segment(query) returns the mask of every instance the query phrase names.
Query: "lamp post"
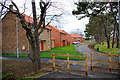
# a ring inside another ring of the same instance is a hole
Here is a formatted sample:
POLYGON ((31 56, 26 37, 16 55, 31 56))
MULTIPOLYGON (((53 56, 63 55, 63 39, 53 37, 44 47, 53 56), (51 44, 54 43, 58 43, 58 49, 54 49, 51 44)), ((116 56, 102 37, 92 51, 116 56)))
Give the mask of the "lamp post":
MULTIPOLYGON (((118 2, 119 9, 118 13, 119 11, 119 36, 118 34, 119 38, 119 55, 120 53, 120 0, 118 2)), ((120 61, 120 55, 119 57, 119 63, 120 61)))
POLYGON ((17 57, 19 57, 19 53, 18 42, 18 24, 17 15, 16 18, 16 36, 17 48, 17 57))
MULTIPOLYGON (((79 33, 79 29, 77 29, 78 31, 78 35, 79 33)), ((78 36, 77 43, 79 38, 78 36)))

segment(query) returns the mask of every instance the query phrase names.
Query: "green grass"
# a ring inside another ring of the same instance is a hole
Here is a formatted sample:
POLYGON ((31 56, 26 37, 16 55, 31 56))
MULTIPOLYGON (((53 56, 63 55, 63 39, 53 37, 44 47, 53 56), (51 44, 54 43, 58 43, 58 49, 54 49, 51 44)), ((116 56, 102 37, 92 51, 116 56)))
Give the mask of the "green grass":
POLYGON ((112 47, 112 43, 110 43, 110 49, 107 49, 107 44, 108 43, 104 42, 104 45, 100 44, 96 44, 94 48, 97 49, 97 45, 99 47, 99 51, 100 51, 104 52, 108 54, 110 51, 112 55, 113 54, 118 54, 118 50, 120 49, 116 48, 116 44, 115 44, 113 49, 112 47))
MULTIPOLYGON (((75 52, 75 45, 68 45, 70 46, 62 47, 57 47, 52 49, 48 51, 41 51, 41 53, 40 53, 42 58, 52 58, 52 56, 48 55, 53 53, 57 54, 61 54, 66 55, 68 52, 69 54, 70 55, 83 55, 78 52, 75 52)), ((70 57, 70 60, 83 60, 85 58, 79 57, 80 58, 77 57, 70 57)), ((56 56, 55 58, 60 59, 67 59, 67 57, 60 56, 56 56)))
MULTIPOLYGON (((49 50, 45 51, 42 51, 40 52, 41 58, 52 58, 52 56, 48 54, 56 53, 54 54, 60 54, 67 55, 65 54, 69 53, 69 55, 81 55, 81 56, 84 54, 80 54, 80 53, 75 51, 75 45, 70 45, 63 47, 59 47, 53 48, 49 50)), ((78 57, 70 57, 70 60, 83 60, 86 58, 78 57)), ((0 56, 4 56, 15 57, 18 55, 16 54, 4 54, 0 55, 0 56)), ((67 57, 61 56, 57 56, 54 58, 59 59, 67 59, 67 57)), ((28 57, 28 55, 26 54, 19 54, 20 57, 28 57)), ((80 43, 79 45, 81 45, 80 43)))
MULTIPOLYGON (((0 56, 12 57, 16 57, 18 55, 16 54, 0 54, 0 56)), ((19 54, 19 57, 28 57, 28 55, 26 54, 19 54)))

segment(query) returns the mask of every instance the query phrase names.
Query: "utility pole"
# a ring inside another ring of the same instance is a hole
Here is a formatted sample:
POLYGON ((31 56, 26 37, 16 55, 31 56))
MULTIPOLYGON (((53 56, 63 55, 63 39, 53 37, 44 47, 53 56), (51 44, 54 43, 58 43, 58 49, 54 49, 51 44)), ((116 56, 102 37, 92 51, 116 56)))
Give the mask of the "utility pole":
MULTIPOLYGON (((120 53, 120 0, 119 1, 118 3, 119 9, 118 13, 119 11, 119 36, 118 34, 119 38, 119 55, 120 53)), ((120 55, 119 57, 119 63, 120 61, 120 55)))
POLYGON ((17 57, 19 57, 19 53, 18 42, 18 24, 17 15, 16 18, 16 36, 17 48, 17 57))

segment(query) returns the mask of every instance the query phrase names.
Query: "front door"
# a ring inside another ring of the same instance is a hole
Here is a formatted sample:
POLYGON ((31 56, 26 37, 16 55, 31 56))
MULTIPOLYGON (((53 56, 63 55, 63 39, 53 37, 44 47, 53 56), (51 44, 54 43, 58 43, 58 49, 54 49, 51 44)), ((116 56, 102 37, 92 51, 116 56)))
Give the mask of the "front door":
POLYGON ((63 46, 65 46, 65 40, 63 40, 63 46))
POLYGON ((44 50, 44 44, 42 40, 41 43, 41 50, 44 50))

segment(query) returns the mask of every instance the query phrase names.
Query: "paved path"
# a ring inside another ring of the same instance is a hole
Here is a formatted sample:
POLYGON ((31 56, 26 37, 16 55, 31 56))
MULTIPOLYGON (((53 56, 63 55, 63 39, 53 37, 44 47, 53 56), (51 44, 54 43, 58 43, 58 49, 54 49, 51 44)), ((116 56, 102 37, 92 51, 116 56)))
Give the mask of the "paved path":
MULTIPOLYGON (((88 74, 89 77, 96 78, 116 78, 120 77, 120 74, 117 74, 105 72, 101 72, 95 71, 96 72, 89 71, 88 74)), ((88 48, 88 44, 84 43, 84 44, 77 47, 76 50, 77 51, 83 54, 84 56, 86 52, 88 56, 88 67, 90 70, 90 52, 92 51, 94 53, 99 53, 95 51, 93 51, 93 50, 88 48)), ((71 75, 72 75, 72 73, 69 75, 68 73, 68 76, 64 76, 66 75, 65 74, 66 71, 62 71, 62 72, 58 72, 58 74, 55 72, 51 74, 53 75, 49 74, 48 74, 42 77, 48 76, 47 77, 51 78, 56 77, 60 77, 60 74, 62 79, 63 78, 67 77, 68 78, 68 77, 71 78, 71 77, 69 77, 71 75), (64 73, 63 77, 61 74, 63 73, 64 73), (57 76, 52 76, 55 75, 57 76)), ((3 60, 17 60, 26 61, 30 61, 30 59, 28 58, 23 58, 19 57, 21 58, 11 57, 2 57, 3 60)), ((80 65, 72 65, 71 63, 70 68, 70 69, 83 70, 85 70, 85 67, 80 65)), ((94 56, 93 59, 97 59, 102 60, 108 59, 107 56, 94 56)), ((41 58, 41 61, 44 62, 49 62, 47 61, 52 59, 45 58, 41 58)), ((77 61, 69 60, 72 62, 78 62, 76 63, 80 62, 80 63, 85 61, 77 61)), ((57 59, 55 60, 62 61, 67 61, 65 60, 57 59)), ((111 58, 115 61, 118 59, 115 58, 111 58)), ((62 64, 61 62, 61 65, 68 66, 66 64, 62 64)), ((104 66, 108 67, 105 63, 104 66)), ((100 65, 98 66, 102 66, 104 65, 100 65)), ((78 76, 77 74, 76 76, 78 76)), ((75 78, 75 75, 74 76, 75 78)))
MULTIPOLYGON (((88 58, 88 65, 89 67, 91 63, 90 60, 91 60, 90 57, 91 50, 93 54, 94 53, 100 53, 100 52, 92 50, 92 49, 88 48, 88 44, 85 43, 85 44, 78 47, 77 48, 76 50, 84 55, 87 54, 88 58)), ((109 61, 109 56, 107 55, 93 55, 93 60, 104 60, 109 61)), ((103 62, 103 65, 99 64, 93 64, 93 66, 96 65, 94 66, 98 65, 96 66, 102 67, 104 64, 104 67, 109 67, 109 65, 108 64, 103 62)), ((112 56, 111 59, 114 63, 115 62, 119 60, 118 59, 116 56, 112 56)), ((104 54, 106 53, 101 53, 104 54)), ((95 63, 97 62, 92 62, 95 63)), ((113 67, 113 66, 112 65, 112 67, 113 67)))

